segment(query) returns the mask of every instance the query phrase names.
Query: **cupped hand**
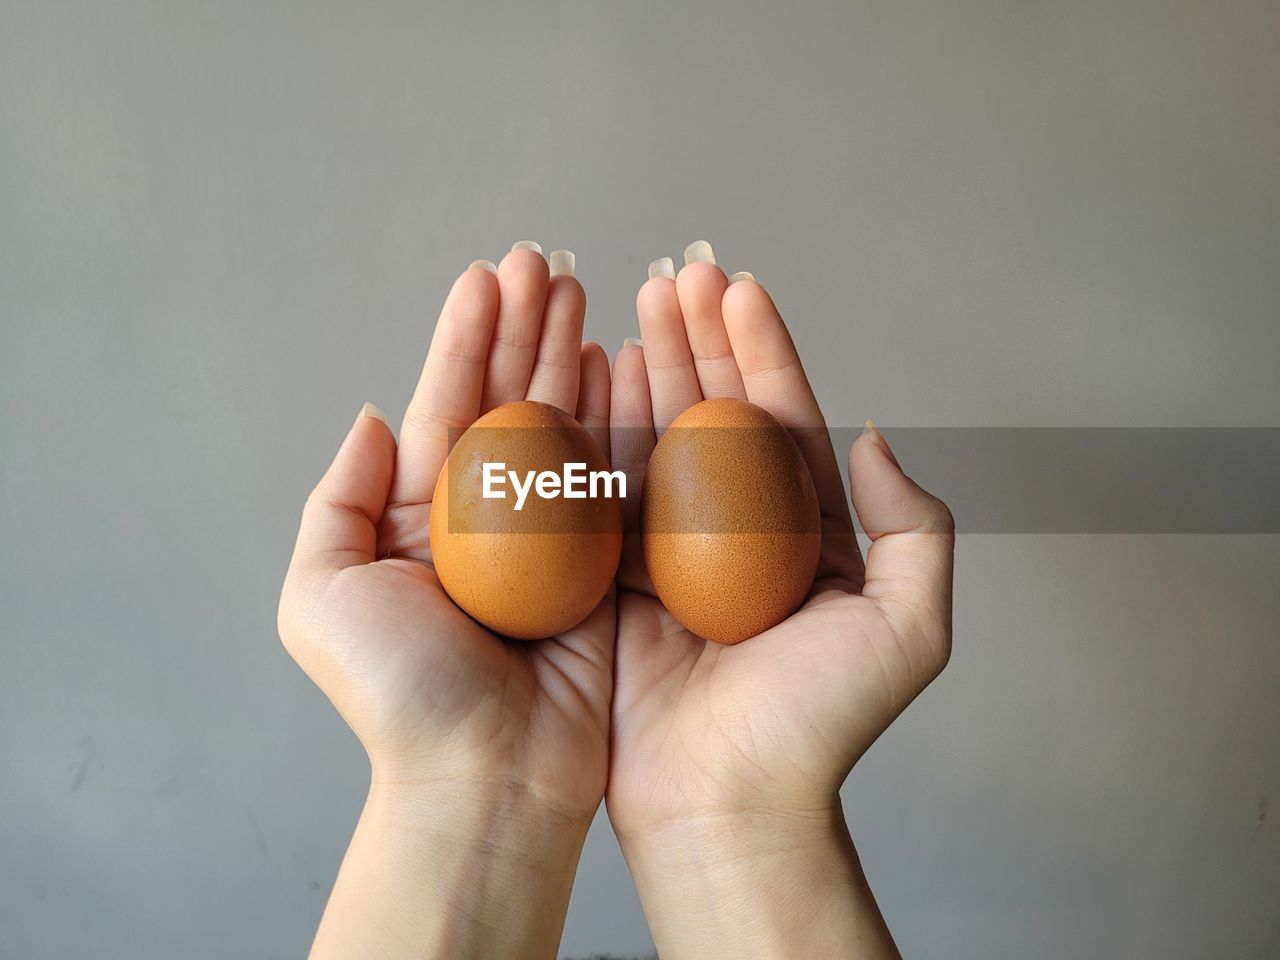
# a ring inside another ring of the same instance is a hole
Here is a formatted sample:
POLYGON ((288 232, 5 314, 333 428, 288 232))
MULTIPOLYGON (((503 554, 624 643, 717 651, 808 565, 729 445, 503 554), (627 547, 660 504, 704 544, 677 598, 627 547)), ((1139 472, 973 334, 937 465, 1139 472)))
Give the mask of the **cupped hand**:
POLYGON ((614 467, 628 471, 628 490, 638 492, 655 439, 682 411, 705 398, 736 397, 758 404, 793 432, 811 472, 820 502, 824 538, 818 572, 807 602, 784 622, 736 646, 723 646, 695 637, 674 620, 655 595, 639 556, 636 496, 628 507, 628 544, 619 578, 619 615, 611 767, 607 801, 612 822, 624 839, 678 822, 766 811, 785 817, 827 817, 843 781, 856 760, 947 663, 951 638, 952 520, 947 507, 907 478, 879 432, 870 427, 853 445, 848 457, 853 505, 872 543, 864 567, 829 434, 786 327, 764 288, 746 273, 729 280, 715 263, 693 262, 672 279, 660 267, 640 291, 637 304, 643 346, 628 342, 614 363, 612 409, 614 467))
MULTIPOLYGON (((493 407, 522 398, 550 403, 577 417, 608 450, 609 368, 600 346, 581 342, 586 298, 570 266, 549 277, 547 261, 535 250, 517 249, 497 266, 480 260, 456 280, 438 321, 419 384, 406 411, 399 444, 382 419, 359 416, 328 471, 308 499, 280 605, 279 626, 286 648, 337 707, 369 753, 375 782, 493 784, 527 793, 575 820, 589 819, 604 793, 616 617, 612 593, 580 626, 559 637, 537 642, 510 641, 485 629, 452 603, 434 573, 428 531, 433 492, 453 436, 493 407)), ((572 260, 553 254, 553 264, 572 260)))

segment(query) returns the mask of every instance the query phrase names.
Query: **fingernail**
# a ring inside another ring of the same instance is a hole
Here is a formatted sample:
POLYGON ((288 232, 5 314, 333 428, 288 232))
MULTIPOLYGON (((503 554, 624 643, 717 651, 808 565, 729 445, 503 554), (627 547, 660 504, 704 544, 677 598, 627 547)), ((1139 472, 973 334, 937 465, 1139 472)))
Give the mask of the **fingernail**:
POLYGON ((648 266, 648 278, 653 279, 657 277, 661 277, 671 279, 675 279, 675 271, 674 262, 671 257, 662 257, 651 262, 648 266))
POLYGON ((740 271, 735 273, 728 278, 728 283, 731 284, 744 280, 749 280, 753 281, 756 279, 752 273, 745 271, 740 271))
POLYGON ((873 421, 869 419, 864 423, 863 435, 870 437, 872 441, 880 448, 893 463, 901 469, 901 467, 883 435, 873 421))
POLYGON ((361 409, 359 416, 362 418, 366 417, 381 421, 385 424, 388 423, 386 414, 377 406, 369 402, 365 402, 361 409))
POLYGON ((687 246, 684 252, 684 256, 686 265, 697 262, 716 263, 714 252, 710 244, 704 240, 697 240, 687 246))
POLYGON ((474 260, 467 269, 474 269, 478 268, 489 272, 496 275, 498 271, 496 265, 491 261, 484 259, 474 260))
POLYGON ((565 275, 570 277, 575 276, 576 264, 576 258, 574 252, 567 250, 555 250, 550 255, 549 259, 550 275, 555 276, 565 275))
POLYGON ((522 240, 515 243, 511 249, 513 252, 519 250, 531 250, 539 254, 543 252, 542 247, 536 241, 528 240, 522 240))
POLYGON ((624 348, 631 346, 643 348, 643 342, 641 339, 628 337, 624 338, 623 345, 624 348))

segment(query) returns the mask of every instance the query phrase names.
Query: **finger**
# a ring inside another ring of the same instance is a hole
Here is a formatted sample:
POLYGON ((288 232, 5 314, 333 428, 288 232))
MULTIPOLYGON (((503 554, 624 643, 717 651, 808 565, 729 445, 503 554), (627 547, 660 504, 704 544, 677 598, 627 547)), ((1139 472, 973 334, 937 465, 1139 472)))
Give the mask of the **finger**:
POLYGON ((859 519, 872 542, 867 558, 863 595, 879 602, 899 635, 924 635, 935 647, 939 666, 945 662, 950 642, 952 576, 954 545, 954 523, 949 509, 904 474, 881 434, 870 422, 851 450, 849 460, 852 500, 859 519))
POLYGON ((441 311, 417 388, 407 410, 402 428, 391 501, 396 505, 430 503, 438 475, 451 447, 451 433, 467 428, 479 414, 486 363, 499 306, 499 286, 491 263, 479 260, 457 279, 441 311))
POLYGON ((686 334, 702 397, 733 397, 746 400, 746 394, 721 313, 721 302, 728 283, 724 273, 714 262, 695 261, 682 268, 676 280, 678 301, 685 325, 686 334))
POLYGON ((539 345, 549 277, 547 263, 540 252, 522 242, 504 257, 496 271, 501 292, 498 317, 485 375, 481 411, 485 412, 505 403, 525 398, 539 345))
POLYGON ((624 520, 628 529, 635 529, 638 518, 639 496, 648 462, 656 441, 645 355, 647 349, 639 340, 627 339, 615 359, 612 379, 610 415, 612 466, 626 474, 628 496, 624 506, 624 520))
POLYGON ((838 465, 825 422, 788 331, 764 287, 751 278, 743 278, 729 285, 722 300, 722 311, 727 333, 744 383, 747 399, 768 411, 793 434, 809 468, 817 492, 823 524, 823 552, 817 579, 836 577, 856 579, 861 571, 861 561, 838 465))
POLYGON ((577 402, 576 418, 590 433, 608 461, 610 457, 609 417, 611 388, 609 362, 604 350, 596 342, 581 343, 580 352, 580 383, 577 402))
POLYGON ((624 550, 619 570, 619 585, 630 590, 652 591, 637 536, 642 492, 649 459, 656 443, 649 383, 644 357, 645 349, 639 340, 627 339, 615 359, 611 388, 610 422, 611 462, 614 469, 622 471, 627 479, 627 496, 623 502, 624 542, 624 550))
POLYGON ((669 257, 650 266, 651 278, 640 288, 636 303, 641 337, 645 345, 642 355, 646 366, 654 425, 660 433, 683 411, 703 399, 687 337, 677 295, 676 282, 666 275, 673 270, 669 257))
POLYGON ((350 566, 372 562, 375 558, 378 525, 388 498, 395 466, 396 442, 381 410, 367 403, 350 430, 329 468, 308 499, 305 506, 289 574, 290 580, 324 572, 333 573, 350 566))
MULTIPOLYGON (((572 273, 551 276, 548 287, 540 342, 525 398, 551 404, 572 415, 576 409, 581 368, 582 337, 586 304, 585 292, 572 273)), ((555 251, 552 255, 558 269, 573 269, 573 255, 567 251, 555 251)))

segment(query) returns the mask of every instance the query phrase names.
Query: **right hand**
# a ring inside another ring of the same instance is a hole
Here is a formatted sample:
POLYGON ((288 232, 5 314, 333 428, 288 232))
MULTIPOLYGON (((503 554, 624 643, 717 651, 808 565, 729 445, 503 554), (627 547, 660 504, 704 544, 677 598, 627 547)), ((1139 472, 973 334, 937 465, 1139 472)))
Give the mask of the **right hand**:
MULTIPOLYGON (((735 396, 763 407, 796 435, 819 495, 823 526, 821 560, 809 599, 795 614, 771 629, 734 647, 704 641, 679 625, 658 600, 640 561, 634 501, 629 516, 629 543, 619 581, 619 628, 608 810, 645 902, 662 956, 694 956, 690 943, 715 928, 707 915, 682 932, 662 936, 669 917, 695 912, 697 902, 716 915, 753 900, 752 872, 770 864, 793 875, 785 883, 756 876, 772 888, 803 890, 803 864, 784 865, 791 851, 805 851, 805 864, 834 856, 829 875, 865 888, 861 875, 837 849, 847 842, 837 791, 855 762, 945 664, 950 653, 953 526, 948 508, 905 476, 878 430, 866 430, 849 453, 853 505, 872 542, 864 569, 826 426, 785 325, 763 287, 749 277, 730 284, 715 264, 693 263, 675 279, 653 278, 639 291, 638 308, 643 346, 626 345, 615 363, 612 408, 615 466, 629 473, 628 489, 638 493, 655 436, 685 409, 707 397, 735 396)), ((722 956, 729 931, 717 931, 720 944, 700 943, 702 957, 722 956)), ((829 914, 820 914, 810 935, 840 928, 829 914)), ((824 902, 816 894, 795 905, 799 916, 824 902)), ((778 906, 765 899, 751 912, 757 917, 778 906)), ((879 922, 873 904, 861 926, 879 922)), ((806 955, 794 939, 785 955, 806 955)))

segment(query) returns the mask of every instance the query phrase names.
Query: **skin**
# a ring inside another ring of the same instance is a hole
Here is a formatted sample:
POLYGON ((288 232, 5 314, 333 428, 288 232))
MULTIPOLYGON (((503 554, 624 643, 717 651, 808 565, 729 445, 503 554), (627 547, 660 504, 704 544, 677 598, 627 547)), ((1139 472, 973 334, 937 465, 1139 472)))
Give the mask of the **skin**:
POLYGON ((802 956, 897 957, 897 951, 871 895, 841 812, 838 790, 855 762, 906 706, 944 667, 950 652, 953 522, 947 507, 906 478, 880 432, 869 426, 849 453, 853 505, 872 543, 864 566, 826 426, 785 325, 764 288, 747 275, 731 283, 714 263, 694 262, 673 279, 654 277, 636 298, 643 347, 627 344, 614 362, 612 414, 616 431, 614 460, 637 489, 656 436, 681 412, 704 398, 728 396, 749 400, 771 413, 796 436, 819 493, 824 535, 819 569, 809 600, 785 622, 739 645, 726 647, 702 640, 682 628, 657 600, 639 557, 632 503, 630 549, 619 578, 619 621, 608 808, 643 903, 658 952, 665 960, 802 956))
POLYGON ((611 375, 602 349, 581 342, 585 297, 573 277, 549 277, 545 259, 528 249, 512 251, 493 274, 475 265, 460 276, 445 304, 398 443, 383 421, 361 415, 309 500, 282 596, 279 621, 284 645, 346 719, 371 758, 371 790, 313 945, 312 957, 554 957, 586 828, 604 794, 663 960, 799 956, 897 956, 863 876, 839 807, 838 788, 856 759, 945 664, 950 646, 951 520, 946 508, 904 476, 878 431, 867 431, 850 452, 854 506, 873 543, 865 567, 858 553, 836 461, 791 340, 767 293, 751 279, 731 284, 713 263, 692 263, 675 279, 653 279, 640 290, 638 311, 645 347, 625 346, 611 375), (608 452, 636 494, 657 432, 703 396, 739 396, 761 405, 796 433, 819 493, 825 523, 822 559, 812 598, 786 622, 734 648, 719 647, 687 634, 664 610, 643 573, 633 513, 617 588, 582 625, 562 637, 529 643, 507 641, 478 626, 449 601, 433 573, 427 533, 432 493, 454 432, 498 404, 524 398, 552 403, 577 416, 608 452))
POLYGON ((607 446, 609 364, 599 345, 581 343, 586 296, 573 276, 549 277, 546 259, 533 250, 516 250, 504 258, 495 275, 476 265, 459 276, 443 308, 417 390, 409 404, 398 445, 384 421, 359 416, 330 468, 308 500, 280 606, 279 627, 287 650, 331 700, 361 741, 372 764, 370 793, 315 939, 311 957, 555 957, 582 841, 605 788, 616 617, 612 594, 577 629, 536 643, 510 642, 485 630, 453 605, 435 577, 427 537, 432 495, 451 435, 497 404, 524 398, 551 403, 577 416, 607 446))

